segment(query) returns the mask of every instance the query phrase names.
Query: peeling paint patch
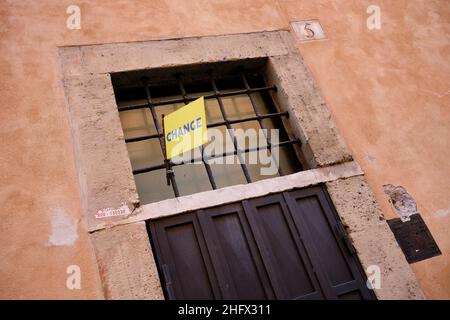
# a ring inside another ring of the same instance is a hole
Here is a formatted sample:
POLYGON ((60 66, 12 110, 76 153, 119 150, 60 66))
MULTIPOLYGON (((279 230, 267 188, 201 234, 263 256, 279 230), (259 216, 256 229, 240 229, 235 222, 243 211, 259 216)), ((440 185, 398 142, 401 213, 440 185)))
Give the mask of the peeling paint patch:
POLYGON ((421 90, 428 93, 429 93, 438 97, 438 98, 442 98, 445 97, 450 94, 450 90, 448 90, 445 92, 441 94, 441 93, 430 90, 424 89, 421 90))
POLYGON ((450 208, 446 209, 442 209, 437 211, 433 213, 434 216, 441 217, 443 218, 449 216, 450 214, 450 208))
POLYGON ((369 152, 367 155, 368 160, 372 163, 377 159, 371 154, 369 152))
POLYGON ((64 209, 60 208, 56 208, 51 217, 51 233, 48 240, 48 246, 72 246, 78 237, 77 230, 77 223, 71 217, 66 214, 64 209))
POLYGON ((403 222, 410 221, 410 216, 417 213, 417 205, 415 201, 411 195, 407 191, 404 187, 400 186, 395 186, 388 184, 383 186, 385 192, 390 198, 389 200, 395 210, 400 217, 403 222))

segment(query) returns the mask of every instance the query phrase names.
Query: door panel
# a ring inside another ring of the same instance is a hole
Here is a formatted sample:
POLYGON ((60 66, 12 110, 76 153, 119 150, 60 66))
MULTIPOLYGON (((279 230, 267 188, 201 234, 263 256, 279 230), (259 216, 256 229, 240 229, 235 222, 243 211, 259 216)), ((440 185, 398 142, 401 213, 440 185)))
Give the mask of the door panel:
POLYGON ((374 295, 366 286, 366 279, 358 260, 326 192, 323 187, 312 187, 248 200, 219 207, 210 208, 174 217, 148 222, 156 258, 166 296, 170 299, 373 299, 374 295))
POLYGON ((301 224, 305 226, 304 231, 306 237, 312 246, 311 251, 315 252, 318 257, 317 263, 324 274, 324 281, 326 279, 333 290, 335 295, 339 298, 350 291, 358 290, 364 299, 373 299, 373 294, 367 289, 365 278, 362 274, 353 246, 343 239, 346 235, 344 228, 338 219, 330 200, 327 195, 321 187, 314 187, 306 189, 298 190, 285 194, 288 203, 295 203, 291 211, 298 227, 301 224), (347 248, 351 245, 351 249, 347 248))
POLYGON ((277 288, 277 298, 284 299, 300 299, 304 296, 310 299, 311 297, 318 299, 323 297, 306 253, 295 230, 287 212, 288 210, 280 194, 251 200, 244 202, 244 207, 250 222, 253 232, 257 235, 256 239, 266 265, 270 265, 269 274, 273 282, 273 286, 277 288))
POLYGON ((166 286, 165 287, 171 299, 216 299, 221 297, 213 269, 204 245, 204 241, 199 234, 199 226, 193 214, 188 214, 162 220, 152 228, 154 237, 157 238, 157 259, 164 261, 160 266, 166 286))
POLYGON ((334 266, 331 268, 326 268, 327 275, 333 285, 335 285, 353 280, 353 277, 349 269, 345 259, 337 243, 333 233, 333 230, 327 221, 319 202, 318 198, 315 196, 295 199, 298 210, 293 215, 294 221, 298 220, 298 215, 303 214, 305 223, 311 234, 314 234, 314 245, 317 251, 322 253, 320 256, 321 262, 323 266, 334 266))
POLYGON ((225 290, 229 291, 227 297, 234 299, 274 299, 273 291, 269 283, 266 272, 262 264, 261 258, 257 252, 253 237, 251 234, 243 212, 242 208, 238 203, 217 208, 201 211, 198 216, 205 235, 207 246, 211 255, 214 266, 221 273, 220 278, 224 279, 225 290))
POLYGON ((259 277, 243 232, 236 214, 234 215, 226 215, 214 218, 214 225, 217 232, 217 237, 227 265, 230 270, 231 276, 235 287, 237 298, 244 299, 264 299, 265 295, 263 287, 259 277))

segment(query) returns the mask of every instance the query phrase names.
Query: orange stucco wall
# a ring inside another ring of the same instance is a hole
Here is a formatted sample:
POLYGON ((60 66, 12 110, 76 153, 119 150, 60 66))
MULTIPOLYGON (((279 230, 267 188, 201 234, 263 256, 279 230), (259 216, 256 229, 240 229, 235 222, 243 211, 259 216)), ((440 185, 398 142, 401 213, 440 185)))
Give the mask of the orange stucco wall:
POLYGON ((395 217, 382 188, 384 184, 403 185, 416 200, 420 211, 444 255, 412 265, 427 298, 450 299, 450 143, 450 6, 448 0, 375 0, 371 1, 323 0, 197 0, 193 1, 171 0, 128 1, 58 0, 0 0, 0 130, 1 134, 0 153, 0 298, 103 298, 96 262, 83 219, 72 145, 57 52, 58 46, 137 41, 167 38, 289 29, 289 21, 318 18, 327 34, 328 40, 299 44, 299 49, 319 86, 347 143, 366 173, 370 185, 388 218, 395 217), (382 27, 378 32, 366 29, 367 8, 371 3, 381 7, 382 27), (67 30, 66 25, 66 7, 72 4, 81 6, 81 30, 67 30), (79 265, 81 269, 81 290, 66 289, 66 268, 70 265, 79 265))

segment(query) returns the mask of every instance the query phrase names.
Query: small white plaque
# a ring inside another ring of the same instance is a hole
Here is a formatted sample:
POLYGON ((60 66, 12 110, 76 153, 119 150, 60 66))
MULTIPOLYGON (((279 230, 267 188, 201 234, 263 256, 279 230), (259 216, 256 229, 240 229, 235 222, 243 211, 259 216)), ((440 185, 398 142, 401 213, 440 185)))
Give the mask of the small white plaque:
POLYGON ((307 20, 301 21, 291 22, 291 26, 297 37, 301 42, 315 40, 326 39, 326 36, 318 19, 313 20, 307 20))
POLYGON ((99 219, 118 216, 128 215, 130 214, 130 210, 128 206, 126 204, 122 204, 120 207, 116 208, 106 208, 99 210, 98 211, 95 216, 98 220, 99 219))

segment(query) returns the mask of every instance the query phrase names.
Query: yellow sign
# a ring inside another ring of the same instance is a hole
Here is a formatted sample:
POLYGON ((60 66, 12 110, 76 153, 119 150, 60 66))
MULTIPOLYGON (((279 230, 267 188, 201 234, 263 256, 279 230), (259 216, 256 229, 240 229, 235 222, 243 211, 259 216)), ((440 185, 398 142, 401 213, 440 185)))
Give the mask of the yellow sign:
POLYGON ((204 97, 201 97, 196 100, 181 108, 164 117, 164 129, 166 153, 167 159, 170 159, 192 149, 200 146, 204 144, 208 141, 205 111, 204 97))

